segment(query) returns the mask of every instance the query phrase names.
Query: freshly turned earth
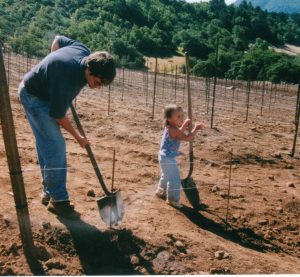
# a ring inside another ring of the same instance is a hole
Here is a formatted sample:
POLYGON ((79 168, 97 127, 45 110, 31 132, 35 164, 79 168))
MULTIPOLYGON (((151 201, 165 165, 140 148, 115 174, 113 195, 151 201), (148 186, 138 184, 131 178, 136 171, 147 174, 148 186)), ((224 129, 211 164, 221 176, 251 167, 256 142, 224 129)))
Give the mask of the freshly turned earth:
MULTIPOLYGON (((123 92, 122 74, 118 76, 111 90, 110 114, 108 115, 108 89, 93 91, 86 89, 77 100, 77 109, 107 183, 111 186, 112 154, 116 148, 115 188, 121 188, 126 210, 124 220, 121 225, 111 230, 101 221, 95 201, 102 193, 86 153, 70 136, 66 134, 68 157, 68 189, 78 212, 82 215, 80 220, 74 221, 59 219, 40 204, 41 181, 34 146, 34 139, 17 96, 18 76, 18 66, 13 56, 10 75, 10 92, 15 126, 35 241, 40 259, 28 264, 22 251, 3 142, 0 138, 0 275, 27 275, 36 274, 65 275, 92 274, 220 274, 233 273, 237 274, 282 273, 288 274, 300 272, 300 242, 299 227, 300 205, 300 174, 299 145, 296 159, 289 156, 293 140, 295 100, 295 87, 291 87, 291 92, 278 91, 276 102, 273 93, 270 110, 270 93, 266 93, 262 117, 260 113, 261 89, 257 93, 255 102, 255 89, 250 96, 249 120, 245 123, 245 85, 240 91, 236 90, 233 113, 231 109, 232 90, 226 90, 226 101, 224 84, 218 84, 214 123, 215 129, 210 129, 210 113, 206 115, 206 109, 203 80, 191 80, 194 119, 203 121, 207 127, 194 141, 195 159, 193 177, 199 188, 202 201, 209 207, 204 211, 193 211, 182 192, 183 210, 176 210, 154 197, 155 187, 159 177, 157 154, 162 130, 162 107, 174 98, 173 79, 167 78, 164 86, 159 76, 154 120, 150 120, 152 108, 153 76, 149 74, 149 93, 147 107, 143 74, 132 72, 128 81, 129 71, 125 71, 125 87, 123 92), (227 229, 225 222, 229 171, 230 163, 232 167, 230 203, 227 229), (231 148, 233 152, 232 161, 229 161, 231 148)), ((183 178, 188 172, 188 145, 183 142, 179 162, 183 178)), ((186 93, 181 78, 177 83, 177 102, 186 108, 186 93)), ((21 68, 23 75, 24 63, 21 68)))

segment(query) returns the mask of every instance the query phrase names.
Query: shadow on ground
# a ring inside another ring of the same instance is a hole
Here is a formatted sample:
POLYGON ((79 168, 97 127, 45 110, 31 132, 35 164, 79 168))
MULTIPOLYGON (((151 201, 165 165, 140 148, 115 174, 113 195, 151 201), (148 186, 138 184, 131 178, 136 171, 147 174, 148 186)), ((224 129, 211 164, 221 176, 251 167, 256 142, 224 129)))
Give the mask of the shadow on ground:
MULTIPOLYGON (((227 230, 224 222, 219 218, 222 221, 220 222, 215 221, 209 217, 204 216, 204 211, 200 212, 196 211, 196 210, 186 206, 180 209, 180 210, 189 220, 200 228, 211 232, 219 236, 245 247, 261 252, 273 251, 276 252, 283 251, 278 246, 273 244, 267 240, 255 233, 252 229, 248 228, 242 228, 236 229, 229 225, 227 230)), ((207 209, 206 213, 212 216, 217 216, 208 210, 207 209)))
MULTIPOLYGON (((102 232, 94 226, 91 225, 81 220, 68 220, 60 218, 58 219, 65 225, 69 232, 69 234, 64 233, 63 237, 58 237, 58 241, 68 245, 70 251, 70 255, 78 255, 82 265, 83 273, 87 275, 126 275, 130 274, 130 275, 139 273, 132 264, 129 257, 134 254, 138 256, 140 260, 140 264, 151 274, 154 273, 150 263, 142 258, 139 254, 145 245, 145 242, 133 235, 131 231, 127 230, 115 230, 102 232), (71 252, 75 250, 76 254, 71 252)), ((64 251, 68 251, 65 247, 64 251)))

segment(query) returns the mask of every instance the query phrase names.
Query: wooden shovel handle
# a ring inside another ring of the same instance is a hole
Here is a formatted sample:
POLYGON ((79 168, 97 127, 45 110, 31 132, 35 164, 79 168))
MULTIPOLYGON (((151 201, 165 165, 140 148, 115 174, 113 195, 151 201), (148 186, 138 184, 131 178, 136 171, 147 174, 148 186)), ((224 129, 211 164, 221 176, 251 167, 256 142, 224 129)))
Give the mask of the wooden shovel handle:
MULTIPOLYGON (((93 167, 96 175, 103 190, 106 195, 111 195, 105 184, 101 173, 97 163, 94 155, 90 146, 90 145, 87 144, 85 147, 87 151, 89 157, 93 167)), ((85 133, 82 126, 78 115, 72 103, 71 106, 71 110, 76 124, 78 129, 82 136, 86 137, 85 133)))

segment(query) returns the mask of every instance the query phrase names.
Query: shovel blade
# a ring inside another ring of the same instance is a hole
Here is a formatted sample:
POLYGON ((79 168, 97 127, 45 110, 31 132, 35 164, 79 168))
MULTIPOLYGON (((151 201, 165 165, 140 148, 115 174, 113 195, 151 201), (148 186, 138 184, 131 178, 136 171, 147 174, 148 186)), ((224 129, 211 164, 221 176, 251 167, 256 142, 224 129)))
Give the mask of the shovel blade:
POLYGON ((97 204, 99 209, 100 215, 102 219, 106 224, 110 226, 119 224, 122 220, 124 215, 124 206, 120 191, 118 190, 114 192, 111 195, 105 196, 97 200, 97 204))
POLYGON ((200 202, 200 197, 198 189, 196 184, 192 178, 191 177, 183 180, 181 180, 182 187, 187 199, 193 207, 195 209, 199 209, 201 205, 200 202))

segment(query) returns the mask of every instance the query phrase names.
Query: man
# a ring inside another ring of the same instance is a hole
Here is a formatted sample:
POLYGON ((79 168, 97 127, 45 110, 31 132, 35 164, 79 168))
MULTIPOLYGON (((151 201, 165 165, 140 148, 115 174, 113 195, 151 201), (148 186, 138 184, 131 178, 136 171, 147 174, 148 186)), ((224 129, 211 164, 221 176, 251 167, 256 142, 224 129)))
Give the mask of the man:
POLYGON ((62 127, 75 138, 82 148, 90 143, 86 137, 81 136, 79 132, 75 130, 66 114, 73 100, 79 93, 82 88, 87 84, 93 89, 108 85, 114 80, 116 73, 114 61, 111 55, 106 52, 97 52, 91 53, 89 49, 83 44, 63 36, 56 36, 51 47, 51 53, 47 56, 29 72, 25 75, 19 88, 20 100, 22 104, 36 140, 36 149, 42 174, 43 184, 43 190, 42 203, 48 207, 48 210, 58 215, 69 218, 73 218, 79 216, 70 202, 66 186, 67 169, 66 156, 66 145, 60 127, 62 127))

